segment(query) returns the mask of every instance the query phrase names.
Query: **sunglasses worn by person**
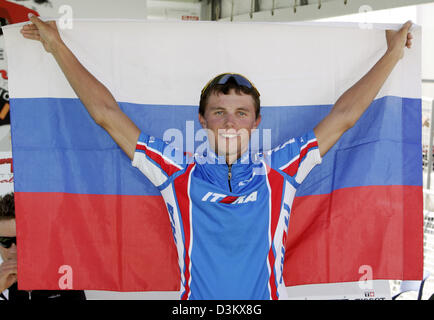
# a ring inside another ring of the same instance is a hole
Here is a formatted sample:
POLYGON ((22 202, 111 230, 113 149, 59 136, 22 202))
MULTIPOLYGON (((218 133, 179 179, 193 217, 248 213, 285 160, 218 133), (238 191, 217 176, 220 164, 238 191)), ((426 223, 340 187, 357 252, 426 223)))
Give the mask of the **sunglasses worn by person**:
POLYGON ((16 237, 7 237, 3 236, 1 237, 0 238, 0 244, 2 247, 7 249, 11 247, 13 245, 11 244, 16 244, 16 237))
POLYGON ((210 87, 212 87, 216 85, 223 85, 227 83, 232 77, 238 86, 243 86, 252 89, 256 92, 259 97, 260 95, 258 91, 254 85, 245 77, 239 74, 235 73, 223 73, 210 80, 205 86, 202 90, 201 92, 202 96, 206 90, 210 87))

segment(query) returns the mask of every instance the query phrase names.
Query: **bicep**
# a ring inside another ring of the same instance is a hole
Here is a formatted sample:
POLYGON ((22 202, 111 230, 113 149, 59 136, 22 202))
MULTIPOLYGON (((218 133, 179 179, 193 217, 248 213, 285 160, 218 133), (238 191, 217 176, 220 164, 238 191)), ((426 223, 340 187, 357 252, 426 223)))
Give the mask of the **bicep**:
POLYGON ((347 130, 351 127, 346 119, 347 119, 345 112, 334 109, 332 109, 328 115, 314 128, 314 132, 317 138, 319 151, 322 158, 329 150, 330 150, 343 134, 347 130))
POLYGON ((140 134, 140 130, 130 118, 119 108, 111 108, 106 111, 104 116, 104 120, 100 124, 109 134, 123 151, 124 151, 131 160, 133 159, 136 147, 137 142, 140 134))

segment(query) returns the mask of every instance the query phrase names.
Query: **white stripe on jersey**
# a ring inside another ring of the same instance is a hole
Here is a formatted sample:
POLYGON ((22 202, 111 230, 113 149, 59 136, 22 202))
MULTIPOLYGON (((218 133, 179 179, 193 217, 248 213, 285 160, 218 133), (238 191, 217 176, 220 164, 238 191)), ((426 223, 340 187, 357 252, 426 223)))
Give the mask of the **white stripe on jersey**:
POLYGON ((135 152, 134 157, 132 163, 133 166, 138 168, 155 186, 159 186, 163 184, 168 178, 163 172, 161 168, 158 166, 143 153, 141 152, 135 152))
POLYGON ((301 184, 306 177, 310 172, 315 165, 321 163, 322 160, 320 155, 319 148, 316 148, 309 151, 308 152, 304 159, 299 166, 295 179, 297 183, 301 184))
POLYGON ((284 207, 286 203, 289 207, 291 211, 294 196, 295 198, 296 189, 292 184, 285 180, 285 189, 283 197, 283 201, 281 209, 278 223, 276 229, 274 240, 274 244, 276 252, 275 262, 276 278, 278 285, 279 300, 284 300, 288 298, 286 288, 283 279, 281 284, 280 281, 283 272, 284 248, 285 244, 283 243, 284 233, 288 233, 288 227, 285 222, 286 218, 289 226, 290 214, 284 207))
POLYGON ((182 222, 179 210, 176 201, 175 195, 173 189, 173 185, 170 185, 164 189, 160 191, 165 202, 167 210, 167 213, 174 229, 174 235, 177 252, 178 258, 178 265, 180 269, 181 280, 180 291, 180 295, 184 290, 185 276, 183 270, 185 265, 184 256, 184 244, 182 232, 182 222), (173 215, 170 214, 168 204, 173 208, 173 215))

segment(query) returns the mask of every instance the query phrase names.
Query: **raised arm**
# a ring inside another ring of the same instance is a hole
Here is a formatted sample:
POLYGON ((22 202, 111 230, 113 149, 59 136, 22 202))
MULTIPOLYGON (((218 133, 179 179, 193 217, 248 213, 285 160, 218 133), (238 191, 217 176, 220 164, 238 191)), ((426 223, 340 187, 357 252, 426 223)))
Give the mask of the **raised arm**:
POLYGON ((109 90, 90 73, 86 69, 63 42, 59 34, 55 21, 44 22, 35 16, 30 16, 30 20, 32 24, 24 25, 21 30, 22 35, 26 38, 40 41, 47 52, 51 53, 57 62, 75 92, 80 99, 95 122, 106 130, 125 153, 132 159, 140 132, 136 125, 123 113, 109 90))
POLYGON ((321 156, 325 155, 330 148, 336 143, 343 133, 355 124, 377 95, 379 91, 397 63, 403 56, 405 47, 410 48, 412 36, 409 32, 412 23, 408 20, 399 31, 386 30, 386 36, 388 48, 386 52, 378 62, 371 68, 369 72, 339 98, 328 115, 313 129, 316 135, 321 156))

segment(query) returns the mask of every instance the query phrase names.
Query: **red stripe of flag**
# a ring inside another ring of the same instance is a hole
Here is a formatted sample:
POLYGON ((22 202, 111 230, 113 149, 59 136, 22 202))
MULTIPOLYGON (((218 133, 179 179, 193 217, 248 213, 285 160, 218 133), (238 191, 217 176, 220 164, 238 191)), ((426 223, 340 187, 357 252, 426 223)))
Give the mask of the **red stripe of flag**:
POLYGON ((372 267, 374 279, 390 279, 421 280, 423 272, 423 211, 422 186, 399 186, 371 186, 354 187, 335 190, 330 194, 312 195, 295 198, 291 211, 291 226, 287 237, 283 275, 286 286, 310 284, 358 281, 362 276, 359 270, 363 264, 372 267))
MULTIPOLYGON (((166 210, 162 196, 103 195, 15 192, 17 238, 20 245, 18 252, 18 268, 19 288, 25 290, 58 290, 59 267, 66 264, 74 269, 73 289, 128 291, 178 291, 180 278, 177 252, 173 240, 168 214, 154 214, 166 210), (106 261, 117 261, 120 254, 124 263, 122 270, 123 278, 119 279, 119 267, 106 261)), ((364 186, 337 190, 330 194, 313 195, 296 197, 291 212, 291 228, 287 235, 283 276, 286 286, 318 283, 358 281, 361 276, 358 269, 362 265, 372 265, 374 279, 388 279, 421 280, 423 273, 423 211, 422 186, 364 186), (378 202, 378 198, 388 200, 378 202)))

